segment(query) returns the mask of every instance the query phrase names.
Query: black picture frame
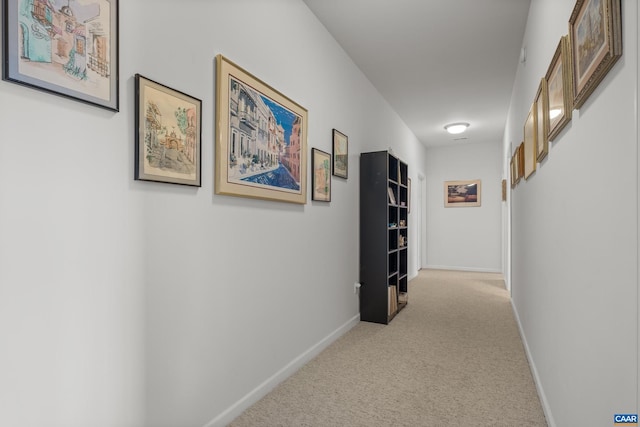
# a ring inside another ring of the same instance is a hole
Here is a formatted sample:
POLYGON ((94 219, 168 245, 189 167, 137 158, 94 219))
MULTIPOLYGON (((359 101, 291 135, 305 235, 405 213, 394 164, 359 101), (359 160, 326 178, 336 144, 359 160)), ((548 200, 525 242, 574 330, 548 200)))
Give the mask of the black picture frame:
POLYGON ((50 0, 3 0, 4 33, 2 79, 7 81, 114 111, 119 112, 119 0, 95 0, 91 3, 69 3, 55 10, 50 0), (21 8, 29 8, 29 13, 20 13, 21 8))
POLYGON ((335 176, 346 179, 348 178, 348 137, 343 133, 334 128, 332 131, 332 152, 333 156, 332 167, 332 175, 335 176))
POLYGON ((196 98, 149 79, 136 73, 135 80, 135 180, 150 181, 201 187, 202 101, 196 98))

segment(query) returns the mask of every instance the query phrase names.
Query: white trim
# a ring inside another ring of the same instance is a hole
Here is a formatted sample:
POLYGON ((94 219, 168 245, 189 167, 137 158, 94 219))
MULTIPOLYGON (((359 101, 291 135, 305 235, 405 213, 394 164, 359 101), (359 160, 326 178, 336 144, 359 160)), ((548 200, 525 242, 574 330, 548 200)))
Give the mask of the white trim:
POLYGON ((557 427, 553 417, 549 403, 541 383, 536 366, 533 360, 519 316, 516 308, 512 300, 510 300, 513 312, 519 331, 520 335, 525 351, 526 356, 531 370, 532 375, 541 403, 545 417, 549 427, 557 427))
MULTIPOLYGON (((640 413, 640 235, 638 234, 640 227, 640 150, 637 150, 636 167, 636 174, 637 190, 638 194, 636 210, 637 219, 636 238, 636 248, 638 259, 636 269, 637 295, 638 301, 636 306, 637 328, 636 357, 637 355, 636 376, 637 391, 636 398, 636 414, 640 413)), ((638 30, 638 24, 640 21, 640 8, 636 7, 636 21, 635 25, 637 49, 636 64, 636 89, 634 103, 635 130, 637 143, 640 143, 640 138, 638 118, 638 103, 640 87, 640 33, 638 30)))
POLYGON ((358 314, 339 327, 324 338, 294 359, 289 363, 228 408, 205 425, 204 427, 222 427, 227 425, 241 414, 247 409, 271 391, 279 384, 288 378, 340 337, 360 322, 360 314, 358 314))
POLYGON ((448 266, 428 265, 424 268, 430 269, 445 270, 464 271, 475 272, 498 273, 503 273, 501 269, 495 269, 475 267, 448 266))

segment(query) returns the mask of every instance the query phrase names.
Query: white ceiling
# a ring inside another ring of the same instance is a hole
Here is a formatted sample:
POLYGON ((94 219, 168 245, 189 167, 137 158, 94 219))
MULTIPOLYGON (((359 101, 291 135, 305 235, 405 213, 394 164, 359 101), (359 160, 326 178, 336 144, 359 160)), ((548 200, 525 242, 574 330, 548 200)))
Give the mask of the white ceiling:
POLYGON ((454 143, 502 141, 512 89, 519 60, 530 0, 303 0, 367 77, 416 135, 427 147, 454 143), (472 125, 463 136, 469 139, 452 142, 457 136, 446 134, 443 125, 454 122, 467 122, 472 125))

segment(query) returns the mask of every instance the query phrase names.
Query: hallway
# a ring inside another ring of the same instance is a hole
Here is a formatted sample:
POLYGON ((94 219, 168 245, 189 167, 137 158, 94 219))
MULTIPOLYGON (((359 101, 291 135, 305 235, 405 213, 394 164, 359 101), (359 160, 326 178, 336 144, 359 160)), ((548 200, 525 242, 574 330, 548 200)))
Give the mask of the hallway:
POLYGON ((409 284, 409 305, 387 326, 361 322, 318 356, 230 424, 234 427, 255 426, 437 426, 465 425, 482 426, 547 426, 501 274, 431 270, 422 270, 409 284))

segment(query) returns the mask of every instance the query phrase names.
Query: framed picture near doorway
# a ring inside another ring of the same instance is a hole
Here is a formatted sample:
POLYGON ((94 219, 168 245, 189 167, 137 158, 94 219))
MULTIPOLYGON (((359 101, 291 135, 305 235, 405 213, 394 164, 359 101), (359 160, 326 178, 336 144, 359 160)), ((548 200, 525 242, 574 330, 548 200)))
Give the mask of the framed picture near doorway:
POLYGON ((56 0, 3 0, 4 26, 3 65, 3 79, 12 82, 114 111, 119 111, 119 89, 118 0, 88 0, 84 2, 56 0))
POLYGON ((444 181, 444 197, 445 207, 477 207, 481 206, 481 180, 476 180, 444 181))

